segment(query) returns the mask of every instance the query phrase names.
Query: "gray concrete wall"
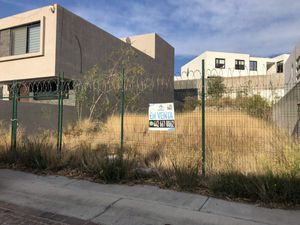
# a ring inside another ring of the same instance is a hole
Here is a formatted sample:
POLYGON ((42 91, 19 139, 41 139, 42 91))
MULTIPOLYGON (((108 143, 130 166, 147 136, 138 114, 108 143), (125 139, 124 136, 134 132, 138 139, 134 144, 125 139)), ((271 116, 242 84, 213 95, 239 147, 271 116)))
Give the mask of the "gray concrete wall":
POLYGON ((278 103, 273 106, 273 110, 272 115, 273 121, 278 127, 286 130, 291 134, 297 135, 298 137, 299 131, 298 127, 299 119, 298 105, 300 102, 300 85, 298 84, 292 88, 278 103))
MULTIPOLYGON (((22 102, 18 102, 18 126, 24 129, 26 133, 32 134, 35 133, 39 133, 44 130, 57 131, 57 105, 41 104, 28 103, 22 102)), ((11 119, 12 105, 12 101, 0 101, 0 121, 2 121, 6 124, 10 124, 11 119)), ((75 108, 70 106, 64 106, 63 117, 63 125, 64 127, 75 122, 76 122, 77 117, 75 108)))
POLYGON ((292 51, 292 52, 289 57, 284 66, 285 74, 285 93, 286 93, 295 86, 298 81, 299 83, 300 77, 300 68, 297 72, 297 67, 299 67, 300 59, 300 41, 299 41, 292 51))
MULTIPOLYGON (((284 75, 282 74, 274 74, 270 75, 261 75, 251 76, 229 77, 224 77, 224 83, 227 89, 230 89, 237 90, 246 85, 246 84, 250 86, 251 88, 255 89, 259 89, 278 88, 276 89, 284 88, 284 75)), ((201 88, 201 79, 184 79, 182 80, 179 79, 175 80, 174 85, 175 89, 196 88, 201 88)))

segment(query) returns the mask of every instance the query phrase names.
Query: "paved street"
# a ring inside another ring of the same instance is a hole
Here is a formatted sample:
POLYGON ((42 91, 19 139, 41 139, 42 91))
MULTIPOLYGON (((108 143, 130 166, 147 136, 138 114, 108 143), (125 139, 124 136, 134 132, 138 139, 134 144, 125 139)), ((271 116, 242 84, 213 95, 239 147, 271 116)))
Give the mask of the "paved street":
POLYGON ((27 207, 17 205, 0 201, 0 225, 18 225, 22 224, 27 225, 96 225, 90 221, 86 221, 76 218, 69 217, 53 213, 45 212, 27 207))
POLYGON ((248 204, 235 203, 194 194, 184 193, 160 189, 158 187, 139 185, 134 186, 118 185, 108 185, 98 184, 86 181, 71 179, 59 176, 39 176, 27 173, 2 169, 0 173, 0 224, 20 224, 19 221, 23 221, 23 224, 89 224, 87 222, 108 225, 164 225, 168 224, 173 225, 192 225, 196 224, 215 225, 298 225, 300 220, 300 211, 294 210, 283 210, 262 208, 248 204))

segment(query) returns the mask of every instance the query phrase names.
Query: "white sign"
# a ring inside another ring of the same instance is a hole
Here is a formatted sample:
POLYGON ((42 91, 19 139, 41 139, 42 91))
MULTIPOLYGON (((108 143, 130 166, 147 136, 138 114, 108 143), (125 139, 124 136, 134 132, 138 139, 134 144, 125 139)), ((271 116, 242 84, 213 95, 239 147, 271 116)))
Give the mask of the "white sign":
POLYGON ((174 131, 175 129, 175 120, 174 107, 174 103, 157 103, 155 104, 149 104, 149 130, 158 131, 174 131))

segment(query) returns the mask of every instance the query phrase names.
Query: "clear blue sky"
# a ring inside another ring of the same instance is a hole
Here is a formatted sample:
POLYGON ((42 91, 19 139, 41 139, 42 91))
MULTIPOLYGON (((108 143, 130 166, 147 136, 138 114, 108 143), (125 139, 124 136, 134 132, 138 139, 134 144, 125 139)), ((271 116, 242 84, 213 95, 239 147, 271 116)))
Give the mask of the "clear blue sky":
POLYGON ((137 34, 156 32, 174 46, 176 51, 175 70, 178 74, 181 65, 206 50, 224 51, 248 53, 255 56, 267 56, 290 52, 295 44, 300 38, 300 0, 198 0, 159 0, 155 1, 149 0, 59 0, 55 1, 43 0, 0 0, 0 18, 54 3, 58 3, 107 31, 118 37, 124 37, 137 34))

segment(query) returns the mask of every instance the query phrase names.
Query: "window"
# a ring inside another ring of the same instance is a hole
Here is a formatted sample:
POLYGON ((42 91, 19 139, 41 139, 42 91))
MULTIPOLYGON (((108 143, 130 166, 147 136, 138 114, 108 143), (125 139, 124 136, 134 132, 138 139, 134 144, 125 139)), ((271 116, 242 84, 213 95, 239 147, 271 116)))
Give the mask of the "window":
POLYGON ((28 26, 27 31, 28 32, 27 35, 28 40, 27 41, 27 53, 30 53, 39 52, 40 48, 40 25, 39 23, 37 24, 33 24, 35 25, 28 26))
POLYGON ((26 27, 18 27, 20 28, 15 28, 11 30, 11 44, 12 42, 11 49, 12 49, 11 52, 12 55, 17 55, 24 54, 26 53, 26 49, 27 29, 26 27))
POLYGON ((6 56, 19 55, 29 53, 35 53, 40 51, 40 22, 32 24, 18 27, 0 31, 0 57, 6 56))
POLYGON ((244 70, 245 68, 245 60, 235 60, 235 69, 240 70, 244 70))
POLYGON ((225 69, 225 59, 223 58, 216 58, 215 61, 215 68, 225 69))
POLYGON ((283 61, 279 61, 278 63, 277 61, 277 73, 283 73, 283 61))
POLYGON ((250 71, 257 71, 257 61, 250 61, 250 71))
POLYGON ((0 57, 2 57, 9 56, 10 54, 10 29, 5 29, 7 30, 1 30, 0 33, 0 57))

